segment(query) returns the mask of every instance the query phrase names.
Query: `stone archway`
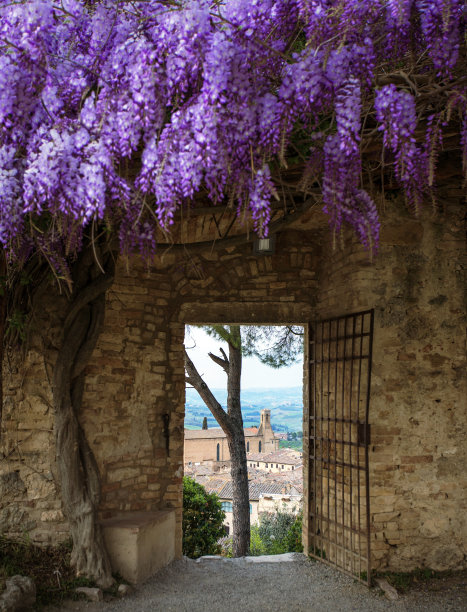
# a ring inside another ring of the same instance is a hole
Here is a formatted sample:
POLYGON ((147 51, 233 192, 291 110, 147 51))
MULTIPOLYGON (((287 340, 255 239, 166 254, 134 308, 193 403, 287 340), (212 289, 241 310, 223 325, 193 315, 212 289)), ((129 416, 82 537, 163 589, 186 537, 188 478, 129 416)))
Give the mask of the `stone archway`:
MULTIPOLYGON (((464 428, 467 390, 465 362, 465 209, 455 189, 443 191, 445 218, 442 223, 428 214, 415 221, 393 202, 384 215, 380 253, 373 262, 349 234, 334 251, 328 239, 312 229, 306 216, 277 237, 275 254, 257 257, 249 244, 183 255, 180 249, 156 259, 149 270, 136 261, 128 270, 124 261, 118 265, 115 283, 107 295, 104 328, 87 368, 81 421, 99 466, 102 493, 100 516, 105 519, 130 512, 174 511, 176 520, 174 531, 175 555, 181 555, 184 393, 183 342, 185 322, 300 323, 375 307, 375 345, 372 387, 372 437, 370 460, 372 568, 409 570, 421 565, 442 569, 463 566, 465 543, 465 513, 459 511, 466 503, 464 428)), ((55 449, 50 387, 50 366, 56 358, 55 338, 58 303, 56 295, 45 295, 36 316, 25 360, 7 362, 2 449, 4 460, 0 467, 0 511, 6 533, 20 533, 25 524, 34 541, 53 542, 68 536, 55 475, 55 449)))

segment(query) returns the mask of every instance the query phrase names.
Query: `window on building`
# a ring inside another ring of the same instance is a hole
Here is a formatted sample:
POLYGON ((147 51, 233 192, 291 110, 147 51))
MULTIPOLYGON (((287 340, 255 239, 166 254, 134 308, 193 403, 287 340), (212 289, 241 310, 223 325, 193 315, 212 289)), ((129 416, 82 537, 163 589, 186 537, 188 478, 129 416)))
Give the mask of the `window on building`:
POLYGON ((258 468, 260 464, 258 463, 260 462, 257 462, 257 466, 258 468))
POLYGON ((267 464, 266 462, 265 467, 268 468, 268 463, 267 464))
POLYGON ((247 443, 247 450, 246 448, 247 452, 249 452, 250 448, 249 450, 249 440, 247 443))
POLYGON ((284 465, 281 465, 281 469, 284 469, 284 465))
POLYGON ((220 445, 219 443, 217 444, 216 453, 217 461, 220 461, 220 445))
POLYGON ((292 466, 292 470, 294 470, 294 466, 292 466))
POLYGON ((250 502, 249 507, 249 511, 251 515, 252 513, 252 505, 250 502))
POLYGON ((221 509, 225 512, 232 512, 232 502, 223 501, 225 502, 221 502, 221 509))
POLYGON ((276 464, 276 468, 278 468, 278 464, 276 464))
POLYGON ((258 446, 258 452, 261 453, 262 448, 262 444, 260 440, 258 446))

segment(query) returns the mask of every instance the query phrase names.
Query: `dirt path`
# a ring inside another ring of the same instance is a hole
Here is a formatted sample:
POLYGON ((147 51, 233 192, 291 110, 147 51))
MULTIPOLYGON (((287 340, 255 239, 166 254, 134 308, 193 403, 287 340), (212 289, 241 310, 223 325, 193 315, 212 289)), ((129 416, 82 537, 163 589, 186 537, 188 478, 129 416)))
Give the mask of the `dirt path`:
POLYGON ((379 589, 369 590, 364 586, 320 563, 308 560, 304 555, 294 554, 287 560, 269 562, 264 558, 230 559, 214 560, 204 559, 197 561, 185 559, 172 564, 140 587, 131 595, 123 599, 94 604, 83 602, 71 602, 58 609, 65 611, 114 612, 281 612, 382 612, 386 611, 409 612, 465 612, 467 608, 467 573, 450 583, 439 580, 432 581, 419 590, 413 590, 396 601, 388 601, 379 589))

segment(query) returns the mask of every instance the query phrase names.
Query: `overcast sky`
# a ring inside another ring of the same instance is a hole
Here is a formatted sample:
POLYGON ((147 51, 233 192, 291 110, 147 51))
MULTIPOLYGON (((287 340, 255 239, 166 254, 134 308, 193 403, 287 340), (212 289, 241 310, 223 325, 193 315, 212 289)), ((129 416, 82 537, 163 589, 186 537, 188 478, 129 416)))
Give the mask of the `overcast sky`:
MULTIPOLYGON (((209 336, 201 329, 194 327, 190 327, 190 335, 185 334, 185 345, 194 364, 206 383, 211 388, 226 388, 226 375, 222 368, 213 362, 208 355, 208 351, 220 356, 219 346, 222 346, 228 355, 227 344, 209 336)), ((256 387, 271 388, 302 386, 303 366, 302 358, 298 363, 286 368, 274 369, 261 364, 257 358, 244 358, 242 362, 242 379, 241 384, 243 389, 256 387)))

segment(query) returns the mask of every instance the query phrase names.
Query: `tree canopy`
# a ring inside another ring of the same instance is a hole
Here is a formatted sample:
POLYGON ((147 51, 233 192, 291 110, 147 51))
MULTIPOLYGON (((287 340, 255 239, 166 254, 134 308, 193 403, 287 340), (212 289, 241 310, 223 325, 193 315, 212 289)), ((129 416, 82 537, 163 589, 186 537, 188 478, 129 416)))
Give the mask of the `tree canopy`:
POLYGON ((266 234, 273 200, 306 195, 313 186, 319 190, 333 230, 338 232, 344 222, 351 225, 366 248, 377 248, 379 227, 377 207, 364 185, 362 159, 369 141, 381 136, 386 153, 374 165, 389 164, 414 211, 434 189, 437 157, 443 146, 443 135, 454 120, 457 145, 467 160, 467 107, 465 57, 466 8, 464 0, 0 0, 0 242, 10 262, 24 262, 32 252, 39 252, 61 273, 66 267, 66 258, 81 249, 84 238, 104 232, 118 236, 121 252, 139 251, 148 257, 156 251, 156 228, 169 229, 178 210, 198 199, 227 204, 249 215, 258 233, 266 234), (286 169, 295 163, 303 168, 298 179, 290 182, 286 169))
MULTIPOLYGON (((298 360, 303 352, 303 338, 304 332, 303 327, 295 325, 277 325, 273 326, 263 325, 257 326, 251 325, 245 326, 240 326, 241 333, 238 337, 238 347, 245 357, 256 357, 260 362, 273 368, 279 368, 291 365, 298 360)), ((217 325, 201 326, 208 335, 225 342, 235 344, 235 340, 232 336, 231 326, 217 325)), ((208 353, 213 358, 212 353, 208 353)))

